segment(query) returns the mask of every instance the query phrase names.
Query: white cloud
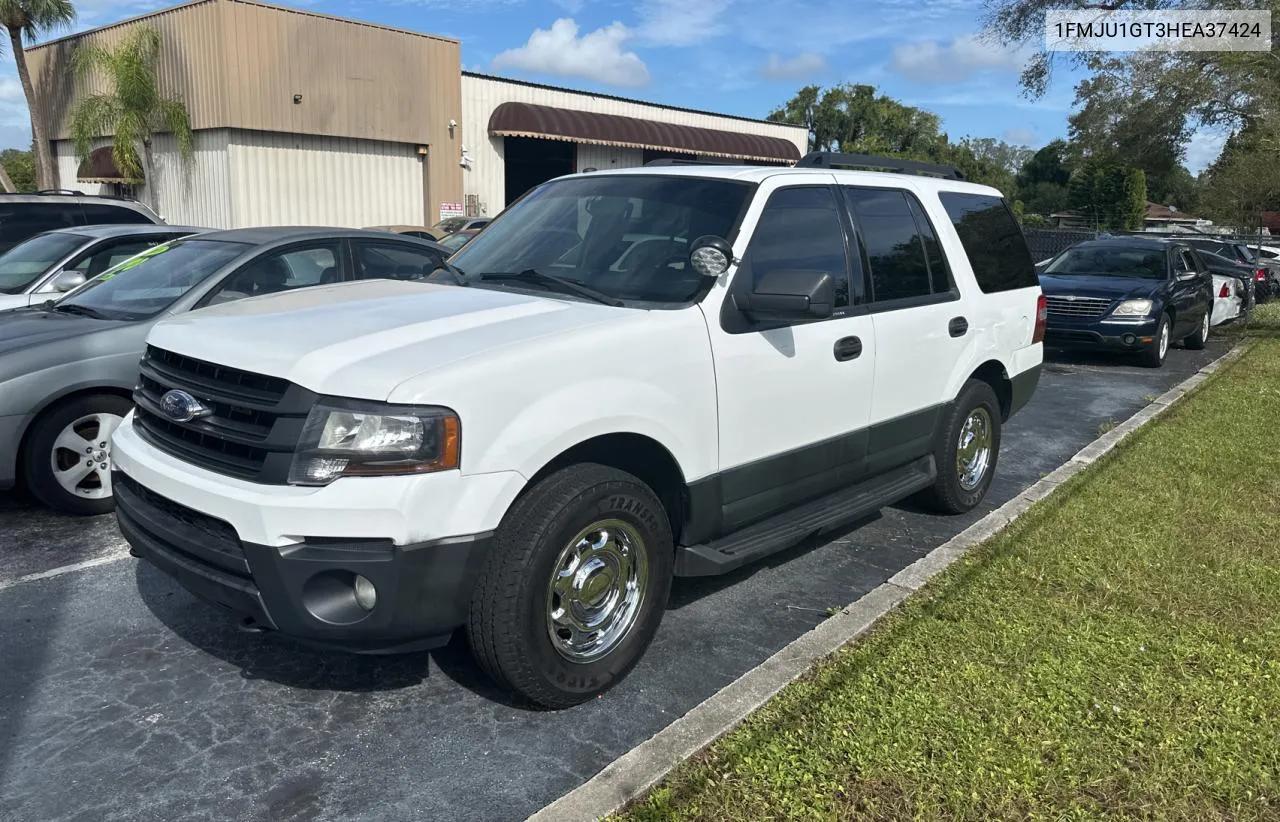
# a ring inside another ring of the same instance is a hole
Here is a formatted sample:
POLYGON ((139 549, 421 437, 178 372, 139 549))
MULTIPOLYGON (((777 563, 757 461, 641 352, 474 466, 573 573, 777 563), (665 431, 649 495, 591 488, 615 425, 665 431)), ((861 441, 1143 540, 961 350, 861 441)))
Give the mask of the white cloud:
POLYGON ((827 65, 825 58, 821 55, 814 52, 803 52, 790 59, 784 60, 776 54, 770 54, 764 65, 760 67, 759 72, 764 78, 778 80, 792 80, 806 78, 824 70, 827 65))
POLYGON ((1222 150, 1228 135, 1225 133, 1201 130, 1193 133, 1188 142, 1185 160, 1185 165, 1192 174, 1199 174, 1217 159, 1222 150))
POLYGON ((713 38, 724 32, 723 14, 730 7, 732 0, 644 0, 639 9, 641 21, 636 32, 638 40, 647 45, 664 46, 690 46, 713 38))
POLYGON ((1039 136, 1036 129, 1028 127, 1012 127, 1005 130, 1000 138, 1006 142, 1014 145, 1031 146, 1036 145, 1039 141, 1039 136))
POLYGON ((1024 57, 1016 52, 1003 50, 982 42, 975 36, 970 35, 956 38, 948 45, 933 39, 900 45, 894 50, 890 65, 895 72, 912 81, 924 84, 962 84, 975 74, 990 70, 1015 71, 1023 65, 1024 57))
POLYGON ((25 95, 19 79, 15 77, 2 77, 0 80, 0 103, 25 102, 25 95))
POLYGON ((646 64, 633 52, 624 51, 624 44, 634 35, 626 26, 618 22, 579 36, 579 27, 572 18, 556 19, 549 30, 535 29, 525 46, 499 53, 491 63, 495 70, 509 69, 565 77, 575 77, 617 86, 641 86, 649 83, 650 77, 646 64))

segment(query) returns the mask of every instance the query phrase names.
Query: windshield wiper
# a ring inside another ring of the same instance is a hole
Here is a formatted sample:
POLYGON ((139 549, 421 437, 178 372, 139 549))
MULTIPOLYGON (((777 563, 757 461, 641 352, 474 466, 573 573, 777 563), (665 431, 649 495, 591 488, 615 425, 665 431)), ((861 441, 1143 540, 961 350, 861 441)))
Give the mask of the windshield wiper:
POLYGON ((470 286, 471 282, 465 273, 459 268, 451 263, 446 259, 442 259, 436 270, 444 270, 451 275, 458 285, 465 286, 470 286))
POLYGON ((85 316, 97 319, 107 319, 106 315, 96 309, 75 304, 67 304, 55 303, 51 305, 46 304, 47 310, 65 313, 85 316))
POLYGON ((519 281, 557 287, 562 291, 585 297, 599 303, 615 307, 624 307, 625 302, 576 281, 547 274, 534 269, 527 269, 517 273, 488 273, 481 275, 480 280, 509 281, 519 281))

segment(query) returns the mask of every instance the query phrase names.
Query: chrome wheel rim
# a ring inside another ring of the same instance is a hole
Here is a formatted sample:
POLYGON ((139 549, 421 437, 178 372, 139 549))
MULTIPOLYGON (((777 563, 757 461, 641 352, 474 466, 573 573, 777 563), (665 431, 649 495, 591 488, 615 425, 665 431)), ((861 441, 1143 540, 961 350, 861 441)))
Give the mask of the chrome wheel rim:
POLYGON ((957 457, 957 466, 960 485, 965 491, 972 491, 980 485, 986 475, 991 462, 993 426, 991 417, 985 408, 979 407, 971 411, 961 428, 958 442, 957 457))
POLYGON ((635 528, 619 520, 611 519, 593 523, 578 533, 558 555, 547 589, 547 629, 553 646, 562 657, 576 663, 588 663, 606 656, 624 640, 636 622, 647 592, 648 578, 647 548, 635 528))
POLYGON ((68 424, 56 438, 50 454, 50 464, 55 481, 67 493, 80 499, 99 500, 112 497, 110 473, 111 465, 111 436, 124 418, 114 414, 98 413, 83 416, 68 424))
POLYGON ((1209 312, 1206 312, 1202 324, 1202 341, 1207 340, 1210 332, 1210 316, 1209 312))
POLYGON ((1159 343, 1159 355, 1162 360, 1165 357, 1167 353, 1169 342, 1169 326, 1167 322, 1162 324, 1161 329, 1161 333, 1159 343))

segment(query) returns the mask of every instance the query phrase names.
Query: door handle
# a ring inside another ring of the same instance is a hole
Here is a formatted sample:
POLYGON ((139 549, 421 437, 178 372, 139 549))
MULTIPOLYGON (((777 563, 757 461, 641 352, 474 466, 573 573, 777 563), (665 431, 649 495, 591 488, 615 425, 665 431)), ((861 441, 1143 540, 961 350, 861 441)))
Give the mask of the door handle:
POLYGON ((956 317, 951 320, 948 327, 950 336, 954 338, 960 337, 967 333, 968 327, 967 320, 963 317, 956 317))
POLYGON ((834 355, 836 360, 842 362, 853 360, 859 357, 864 349, 860 338, 853 336, 840 339, 834 344, 834 355))

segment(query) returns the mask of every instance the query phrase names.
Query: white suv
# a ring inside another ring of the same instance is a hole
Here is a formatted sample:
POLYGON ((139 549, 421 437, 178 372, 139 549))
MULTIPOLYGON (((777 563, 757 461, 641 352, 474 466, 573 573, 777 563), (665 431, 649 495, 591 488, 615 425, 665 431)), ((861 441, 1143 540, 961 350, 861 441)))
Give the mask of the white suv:
POLYGON ((995 472, 1003 422, 1029 400, 1041 372, 1044 303, 1023 236, 999 191, 948 177, 834 169, 838 164, 871 165, 871 158, 810 154, 795 168, 666 165, 563 177, 539 186, 508 209, 447 264, 416 281, 373 280, 240 301, 164 321, 151 331, 133 411, 113 437, 119 526, 135 550, 200 597, 229 607, 250 625, 328 646, 372 653, 433 647, 465 625, 477 661, 495 680, 545 707, 569 707, 609 689, 636 664, 657 631, 674 577, 722 574, 918 492, 946 512, 965 512, 981 502, 995 472))

